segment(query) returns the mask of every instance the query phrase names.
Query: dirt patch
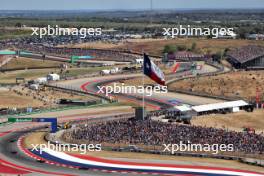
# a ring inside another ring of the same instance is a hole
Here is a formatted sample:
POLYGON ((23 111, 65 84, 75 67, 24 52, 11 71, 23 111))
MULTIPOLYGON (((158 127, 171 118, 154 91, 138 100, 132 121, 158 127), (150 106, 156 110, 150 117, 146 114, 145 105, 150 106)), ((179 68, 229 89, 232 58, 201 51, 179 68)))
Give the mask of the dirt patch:
POLYGON ((44 88, 44 87, 37 91, 29 89, 27 87, 17 86, 16 86, 10 89, 0 89, 0 108, 14 107, 18 108, 33 107, 43 107, 58 106, 57 102, 61 99, 82 100, 84 101, 97 100, 99 99, 92 96, 77 94, 69 92, 64 92, 48 88, 44 88))
POLYGON ((144 52, 155 55, 162 55, 162 53, 164 46, 169 44, 172 45, 184 45, 188 48, 190 48, 193 42, 194 43, 195 41, 197 48, 197 52, 201 53, 205 53, 209 52, 211 53, 215 53, 219 51, 223 51, 226 48, 235 48, 247 45, 260 45, 264 46, 264 43, 261 41, 246 40, 242 40, 216 39, 202 39, 188 38, 186 39, 176 39, 166 40, 162 39, 154 40, 147 40, 142 39, 138 42, 134 41, 126 43, 120 46, 115 47, 115 49, 127 49, 138 52, 142 53, 142 49, 144 49, 144 52))
POLYGON ((42 69, 20 70, 16 71, 0 72, 0 84, 7 84, 16 83, 16 78, 25 78, 26 81, 32 80, 36 79, 40 77, 45 77, 50 73, 56 73, 61 75, 62 76, 70 77, 82 75, 88 75, 92 73, 99 72, 104 69, 110 68, 112 67, 89 67, 85 68, 70 68, 65 71, 61 72, 61 69, 59 68, 42 69))
POLYGON ((10 108, 14 107, 18 108, 31 107, 38 107, 43 105, 43 103, 41 101, 33 99, 33 97, 27 96, 19 95, 16 93, 12 91, 6 90, 0 90, 0 108, 10 108))
POLYGON ((25 78, 26 81, 28 81, 32 79, 34 79, 45 76, 50 73, 57 73, 61 70, 57 69, 35 69, 33 70, 21 70, 17 71, 3 72, 5 73, 0 72, 0 83, 3 84, 7 84, 16 83, 16 78, 25 78))
POLYGON ((47 144, 47 141, 44 140, 44 136, 48 133, 46 132, 34 132, 29 134, 28 134, 24 140, 22 145, 26 148, 30 149, 33 148, 33 145, 40 144, 47 144))
POLYGON ((260 45, 264 46, 264 44, 262 41, 246 40, 241 40, 237 39, 233 40, 225 39, 207 39, 185 38, 178 38, 176 39, 169 39, 171 40, 163 39, 134 39, 124 40, 120 42, 116 43, 102 42, 96 42, 79 44, 71 45, 66 45, 66 47, 78 47, 85 48, 106 49, 123 50, 127 50, 135 52, 142 53, 143 48, 145 53, 146 52, 153 55, 159 55, 161 56, 165 45, 184 45, 188 48, 191 48, 192 44, 196 42, 196 52, 204 54, 205 53, 214 53, 225 50, 227 48, 235 48, 244 46, 249 45, 260 45))
POLYGON ((232 97, 240 97, 244 98, 248 100, 255 100, 256 95, 256 91, 257 87, 261 92, 260 93, 262 98, 264 99, 264 92, 261 90, 264 90, 264 71, 237 71, 239 72, 234 72, 220 75, 216 76, 200 77, 192 78, 176 82, 170 85, 170 88, 177 90, 187 90, 195 92, 205 93, 211 95, 216 95, 232 97))
POLYGON ((11 91, 3 90, 2 95, 0 90, 0 98, 4 98, 2 99, 5 100, 5 104, 6 104, 10 107, 45 107, 58 106, 58 102, 62 99, 80 100, 87 101, 94 100, 98 100, 98 99, 88 95, 81 95, 69 92, 63 92, 58 90, 54 90, 50 88, 46 88, 42 86, 39 90, 32 90, 26 87, 18 86, 16 86, 9 90, 11 91))
POLYGON ((200 116, 194 119, 190 122, 194 125, 209 127, 227 129, 241 132, 243 129, 243 127, 250 127, 255 129, 257 133, 263 133, 264 131, 264 110, 262 109, 260 110, 255 110, 255 111, 251 113, 249 112, 241 111, 237 113, 225 114, 220 114, 210 115, 200 116))
POLYGON ((3 69, 13 69, 22 68, 39 67, 57 67, 61 65, 61 62, 42 60, 38 59, 34 59, 28 58, 21 57, 17 58, 14 58, 9 62, 7 64, 3 66, 3 69))

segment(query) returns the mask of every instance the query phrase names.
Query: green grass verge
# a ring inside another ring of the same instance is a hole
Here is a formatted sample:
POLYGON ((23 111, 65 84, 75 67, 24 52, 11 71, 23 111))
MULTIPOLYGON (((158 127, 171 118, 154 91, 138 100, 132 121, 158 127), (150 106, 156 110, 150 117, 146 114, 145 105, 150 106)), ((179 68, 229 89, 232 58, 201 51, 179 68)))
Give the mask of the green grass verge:
POLYGON ((38 114, 50 112, 56 112, 69 110, 78 109, 86 109, 102 107, 120 106, 125 106, 125 104, 116 102, 114 103, 99 104, 87 106, 72 106, 60 108, 48 109, 37 111, 30 113, 24 113, 11 115, 7 116, 10 118, 11 117, 15 117, 20 116, 18 117, 24 116, 36 114, 38 114))

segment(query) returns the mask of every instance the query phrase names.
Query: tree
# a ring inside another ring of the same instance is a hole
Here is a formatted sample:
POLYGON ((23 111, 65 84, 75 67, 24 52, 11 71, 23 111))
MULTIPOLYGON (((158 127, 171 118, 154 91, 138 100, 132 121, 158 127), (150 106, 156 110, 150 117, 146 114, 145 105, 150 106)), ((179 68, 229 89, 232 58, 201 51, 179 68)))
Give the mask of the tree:
POLYGON ((177 50, 180 51, 186 51, 187 49, 188 48, 184 45, 179 45, 178 47, 177 45, 177 50))
POLYGON ((163 51, 163 53, 175 53, 177 50, 176 46, 172 45, 165 45, 163 51))
POLYGON ((230 49, 229 48, 225 48, 223 54, 223 56, 226 56, 229 50, 230 52, 230 49))
POLYGON ((19 22, 15 24, 15 27, 17 27, 21 28, 22 26, 23 25, 19 22))
POLYGON ((197 47, 196 42, 193 42, 191 47, 191 51, 195 51, 196 49, 196 45, 197 47))
POLYGON ((223 55, 221 51, 216 52, 218 53, 212 55, 213 60, 219 62, 221 61, 219 60, 221 60, 223 55))
POLYGON ((239 38, 244 39, 246 38, 246 34, 247 32, 245 28, 239 28, 237 31, 237 33, 239 37, 239 38))

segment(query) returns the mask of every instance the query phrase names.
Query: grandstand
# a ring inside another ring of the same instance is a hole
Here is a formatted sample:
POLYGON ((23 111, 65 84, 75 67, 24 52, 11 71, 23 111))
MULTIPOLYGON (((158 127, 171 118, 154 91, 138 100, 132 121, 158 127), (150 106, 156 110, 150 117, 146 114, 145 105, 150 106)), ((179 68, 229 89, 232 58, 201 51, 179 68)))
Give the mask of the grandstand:
POLYGON ((65 142, 72 143, 78 143, 88 141, 91 143, 100 143, 104 142, 104 146, 119 146, 126 147, 130 145, 134 145, 141 148, 150 149, 156 149, 160 147, 164 144, 178 144, 182 141, 190 141, 190 143, 203 144, 227 144, 233 144, 234 148, 234 151, 230 153, 226 152, 225 154, 234 156, 236 152, 240 156, 252 155, 257 155, 259 156, 263 154, 264 146, 264 137, 258 134, 241 132, 229 131, 222 129, 208 128, 200 126, 195 126, 170 123, 166 123, 159 121, 147 120, 125 119, 113 120, 105 122, 98 122, 94 124, 89 124, 88 122, 80 124, 76 123, 74 128, 64 131, 62 138, 65 142))
POLYGON ((198 54, 192 53, 194 52, 184 51, 179 51, 175 53, 171 53, 167 54, 167 58, 168 60, 172 60, 189 61, 210 61, 212 59, 210 55, 198 54))
POLYGON ((250 46, 246 46, 232 50, 227 53, 228 60, 233 66, 234 67, 238 69, 251 69, 264 68, 264 47, 260 46, 252 45, 248 45, 250 46))

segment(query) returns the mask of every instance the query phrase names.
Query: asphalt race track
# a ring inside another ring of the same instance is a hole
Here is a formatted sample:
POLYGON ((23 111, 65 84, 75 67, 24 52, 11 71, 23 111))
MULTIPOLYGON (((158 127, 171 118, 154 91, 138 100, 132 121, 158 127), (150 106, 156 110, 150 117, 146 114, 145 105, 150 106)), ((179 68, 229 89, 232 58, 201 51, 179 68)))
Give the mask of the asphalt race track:
POLYGON ((96 176, 113 175, 131 175, 133 174, 109 173, 99 172, 83 170, 73 169, 64 167, 60 167, 55 165, 51 165, 44 163, 37 162, 37 161, 31 158, 30 158, 21 151, 19 149, 16 143, 20 136, 22 136, 33 130, 33 129, 29 131, 27 129, 26 131, 9 133, 1 137, 0 144, 1 145, 0 152, 1 159, 3 160, 3 159, 16 165, 22 167, 20 166, 27 168, 26 171, 30 171, 28 172, 31 173, 26 175, 87 175, 87 174, 96 176), (12 153, 17 152, 16 155, 12 153))

